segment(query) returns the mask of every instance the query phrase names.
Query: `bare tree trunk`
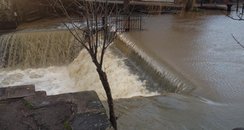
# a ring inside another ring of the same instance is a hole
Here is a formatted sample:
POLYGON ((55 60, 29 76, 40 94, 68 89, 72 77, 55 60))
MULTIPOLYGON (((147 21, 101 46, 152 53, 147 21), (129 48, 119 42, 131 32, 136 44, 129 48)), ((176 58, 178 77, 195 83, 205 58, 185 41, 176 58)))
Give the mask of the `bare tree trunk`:
POLYGON ((102 70, 102 67, 92 53, 90 53, 90 55, 93 60, 92 60, 96 67, 96 69, 98 73, 100 80, 106 93, 108 106, 109 108, 109 116, 110 116, 109 118, 112 125, 115 130, 117 130, 117 125, 116 118, 114 110, 114 107, 112 95, 109 83, 107 77, 106 73, 102 70))
POLYGON ((104 89, 106 92, 107 100, 109 107, 109 114, 110 118, 109 118, 111 123, 115 130, 117 130, 117 125, 116 118, 114 110, 113 98, 112 97, 110 86, 108 82, 107 76, 105 72, 100 68, 97 68, 97 71, 99 75, 101 81, 103 85, 104 89))
MULTIPOLYGON (((104 89, 107 97, 107 101, 109 109, 109 119, 114 129, 117 130, 117 125, 113 101, 112 94, 106 73, 103 69, 103 64, 105 52, 107 48, 111 45, 116 36, 117 28, 112 31, 112 25, 116 24, 114 27, 117 27, 117 17, 118 17, 120 12, 116 4, 109 6, 108 0, 105 1, 105 3, 100 3, 95 1, 95 3, 91 1, 84 1, 78 2, 80 1, 73 0, 77 9, 77 15, 81 18, 79 22, 86 22, 86 27, 80 27, 74 23, 70 15, 69 16, 69 11, 65 8, 65 4, 60 0, 54 1, 50 0, 55 12, 57 12, 56 9, 57 8, 62 11, 63 15, 70 19, 72 26, 71 28, 66 24, 64 24, 70 32, 75 38, 88 52, 91 57, 92 61, 96 67, 97 72, 104 89), (110 16, 114 15, 116 16, 116 21, 109 20, 110 16), (100 22, 102 23, 102 27, 99 27, 100 22)), ((126 1, 129 2, 129 0, 126 1)))
POLYGON ((237 13, 239 10, 239 0, 237 0, 236 11, 237 13))

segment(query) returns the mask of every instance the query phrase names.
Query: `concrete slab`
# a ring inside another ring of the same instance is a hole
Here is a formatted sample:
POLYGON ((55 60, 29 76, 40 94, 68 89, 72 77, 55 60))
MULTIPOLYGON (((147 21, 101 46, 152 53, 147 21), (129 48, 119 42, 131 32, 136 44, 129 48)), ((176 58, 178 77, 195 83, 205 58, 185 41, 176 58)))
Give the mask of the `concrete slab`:
POLYGON ((0 97, 4 100, 0 100, 0 130, 106 130, 111 129, 110 126, 111 126, 103 106, 97 95, 94 91, 89 91, 57 95, 47 96, 45 92, 41 91, 35 92, 35 88, 34 85, 27 85, 25 86, 17 86, 6 88, 0 89, 0 97))
POLYGON ((20 98, 29 96, 34 95, 35 95, 35 86, 33 85, 23 85, 21 86, 13 86, 4 88, 0 88, 0 100, 10 99, 15 98, 20 98))

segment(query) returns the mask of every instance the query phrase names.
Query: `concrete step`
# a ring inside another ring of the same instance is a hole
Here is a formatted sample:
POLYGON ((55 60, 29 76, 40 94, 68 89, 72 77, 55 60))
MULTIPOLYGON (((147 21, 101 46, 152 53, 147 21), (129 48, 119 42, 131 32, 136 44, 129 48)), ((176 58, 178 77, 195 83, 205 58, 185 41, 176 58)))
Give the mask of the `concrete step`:
POLYGON ((50 130, 98 130, 112 130, 110 127, 111 125, 109 121, 104 108, 95 91, 91 91, 79 92, 48 96, 44 91, 35 91, 34 85, 25 85, 23 86, 17 86, 5 88, 0 88, 0 107, 0 130, 35 130, 40 129, 45 130, 49 129, 50 130))
POLYGON ((21 98, 29 96, 35 95, 35 86, 33 85, 24 85, 20 86, 12 86, 4 88, 0 88, 0 100, 3 100, 17 98, 21 98))

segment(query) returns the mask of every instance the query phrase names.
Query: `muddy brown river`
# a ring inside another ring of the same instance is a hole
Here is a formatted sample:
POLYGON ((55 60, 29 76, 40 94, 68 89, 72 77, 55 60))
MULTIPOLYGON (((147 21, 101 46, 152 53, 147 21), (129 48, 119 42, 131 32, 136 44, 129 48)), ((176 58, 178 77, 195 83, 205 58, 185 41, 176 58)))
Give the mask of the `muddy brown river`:
MULTIPOLYGON (((234 39, 232 35, 244 46, 244 22, 233 20, 227 17, 221 12, 204 12, 206 13, 182 15, 172 15, 168 14, 144 17, 143 24, 144 31, 127 33, 122 35, 125 39, 134 45, 131 47, 141 53, 141 59, 135 59, 137 53, 131 53, 130 58, 126 55, 127 52, 112 46, 108 51, 105 58, 105 69, 107 72, 115 102, 115 110, 118 117, 118 126, 120 130, 229 130, 240 127, 244 127, 244 49, 234 39), (168 79, 178 87, 170 91, 161 89, 165 87, 153 79, 160 72, 168 79), (158 72, 153 76, 148 78, 150 70, 150 68, 157 68, 158 72), (139 66, 148 66, 146 70, 139 66), (145 60, 148 64, 144 65, 145 60)), ((17 56, 19 55, 19 49, 18 44, 22 46, 20 53, 26 62, 15 62, 16 57, 7 57, 9 63, 22 63, 12 68, 0 68, 0 87, 25 84, 35 84, 37 90, 46 90, 48 95, 88 90, 95 90, 101 99, 105 101, 105 95, 96 72, 88 54, 83 49, 74 59, 72 49, 63 47, 67 42, 74 43, 72 36, 62 29, 61 31, 57 29, 51 30, 46 29, 37 31, 31 29, 26 31, 21 31, 0 36, 0 45, 1 49, 0 53, 5 55, 10 52, 17 56), (28 66, 37 64, 40 59, 49 63, 49 61, 63 63, 62 58, 56 58, 56 51, 60 52, 65 59, 72 56, 71 63, 67 63, 59 66, 24 68, 23 65, 28 66), (25 51, 32 52, 25 57, 25 51), (44 49, 38 50, 39 45, 44 49), (24 49, 25 46, 29 47, 29 50, 24 49), (49 55, 48 59, 43 54, 49 55), (50 53, 45 52, 50 49, 50 53)), ((73 44, 67 44, 68 47, 73 44)))
POLYGON ((199 129, 210 130, 229 130, 238 127, 244 127, 244 65, 244 49, 233 39, 232 35, 241 43, 244 45, 244 22, 233 20, 227 17, 221 12, 207 12, 207 14, 194 16, 190 15, 183 16, 171 15, 151 16, 144 19, 144 27, 145 31, 139 32, 133 32, 126 34, 126 37, 147 54, 160 64, 164 65, 166 64, 172 67, 174 71, 188 79, 195 87, 194 91, 189 95, 167 94, 163 96, 148 98, 139 98, 124 100, 120 101, 121 107, 125 106, 129 109, 124 108, 121 113, 127 112, 123 120, 127 120, 132 119, 131 125, 130 129, 154 129, 158 130, 163 129, 191 129, 195 130, 199 129), (140 119, 139 121, 135 119, 140 119))
POLYGON ((146 31, 129 33, 127 37, 148 54, 162 64, 166 63, 173 67, 178 72, 188 79, 197 87, 193 93, 193 95, 202 96, 213 101, 226 103, 241 102, 244 98, 243 94, 244 92, 244 49, 233 39, 232 34, 238 39, 238 41, 244 45, 244 21, 235 21, 223 15, 216 15, 201 16, 196 16, 193 18, 184 18, 179 16, 169 15, 151 17, 145 20, 145 27, 146 31))

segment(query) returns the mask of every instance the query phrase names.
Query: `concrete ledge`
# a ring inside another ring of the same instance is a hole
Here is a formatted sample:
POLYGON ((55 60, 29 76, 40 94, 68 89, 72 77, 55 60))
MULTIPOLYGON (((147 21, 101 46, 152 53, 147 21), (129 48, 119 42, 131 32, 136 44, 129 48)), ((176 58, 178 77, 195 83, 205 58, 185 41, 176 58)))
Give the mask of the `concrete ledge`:
POLYGON ((5 21, 7 22, 3 21, 0 21, 0 30, 4 30, 15 29, 17 28, 17 26, 16 22, 12 21, 5 21))
POLYGON ((48 97, 44 91, 40 91, 36 92, 34 85, 26 85, 24 86, 17 86, 5 88, 0 88, 0 130, 64 130, 106 130, 111 129, 110 126, 111 126, 103 106, 97 95, 94 91, 89 91, 56 95, 49 96, 48 97))
POLYGON ((17 98, 27 97, 28 96, 35 95, 35 86, 33 85, 25 85, 21 86, 12 86, 4 88, 0 88, 0 100, 8 99, 17 98))

